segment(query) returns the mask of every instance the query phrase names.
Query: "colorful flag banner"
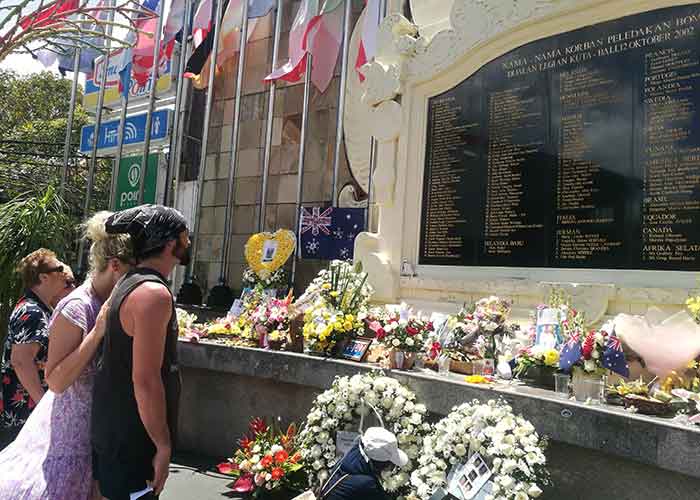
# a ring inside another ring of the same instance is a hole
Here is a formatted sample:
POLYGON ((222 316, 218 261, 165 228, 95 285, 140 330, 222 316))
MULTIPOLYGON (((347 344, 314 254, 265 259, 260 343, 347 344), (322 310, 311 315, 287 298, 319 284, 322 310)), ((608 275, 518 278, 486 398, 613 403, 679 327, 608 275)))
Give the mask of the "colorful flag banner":
POLYGON ((300 234, 301 258, 329 260, 338 259, 345 260, 352 259, 354 255, 354 241, 356 236, 364 230, 364 209, 360 208, 314 207, 306 208, 302 207, 302 212, 300 234))
POLYGON ((195 13, 192 26, 193 46, 195 49, 201 45, 209 33, 212 27, 212 16, 213 0, 203 0, 199 5, 195 13))
POLYGON ((62 20, 74 13, 73 11, 77 9, 79 5, 79 0, 58 0, 22 18, 18 23, 23 30, 30 28, 44 28, 52 26, 56 24, 60 24, 62 20))
POLYGON ((377 50, 377 40, 379 27, 381 19, 380 4, 380 0, 365 0, 366 4, 363 21, 362 32, 355 68, 361 81, 364 81, 365 78, 360 69, 360 68, 375 58, 377 50))
MULTIPOLYGON (((154 48, 161 33, 156 33, 158 22, 158 15, 136 22, 145 33, 138 33, 138 38, 136 44, 132 49, 132 75, 138 84, 142 86, 146 84, 152 72, 154 63, 153 52, 154 48)), ((161 43, 158 60, 159 67, 162 63, 162 60, 171 58, 175 42, 174 37, 170 41, 161 43)), ((144 8, 156 12, 159 7, 159 0, 145 0, 143 4, 144 8)))

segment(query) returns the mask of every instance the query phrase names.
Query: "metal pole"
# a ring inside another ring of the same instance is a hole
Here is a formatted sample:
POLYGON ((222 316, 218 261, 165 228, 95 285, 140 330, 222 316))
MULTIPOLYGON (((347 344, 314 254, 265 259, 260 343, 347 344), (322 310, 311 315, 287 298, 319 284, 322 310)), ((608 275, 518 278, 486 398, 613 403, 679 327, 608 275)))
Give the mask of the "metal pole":
POLYGON ((123 154, 123 149, 125 125, 127 115, 129 96, 129 91, 127 90, 125 95, 120 98, 122 105, 120 112, 120 118, 118 132, 118 141, 117 150, 115 158, 115 164, 112 172, 110 196, 110 205, 111 209, 116 209, 115 205, 114 205, 118 180, 120 162, 123 154))
POLYGON ((173 190, 173 180, 175 169, 179 167, 179 158, 177 153, 181 139, 180 131, 182 119, 182 111, 184 98, 182 94, 184 89, 184 67, 186 63, 188 54, 191 20, 192 0, 186 0, 185 9, 185 22, 183 28, 181 39, 176 88, 176 99, 172 132, 169 151, 169 160, 166 172, 166 177, 163 202, 166 206, 173 190))
POLYGON ((240 44, 235 96, 235 103, 231 144, 232 148, 229 167, 226 206, 224 225, 224 233, 222 253, 222 260, 220 268, 219 284, 224 285, 228 269, 228 257, 230 246, 230 236, 232 221, 232 214, 234 198, 235 178, 235 173, 238 159, 240 131, 240 123, 242 92, 243 80, 246 57, 248 22, 248 0, 243 0, 242 15, 242 24, 240 32, 240 44))
POLYGON ((185 119, 187 106, 186 102, 189 95, 189 79, 184 79, 182 91, 182 97, 183 101, 182 106, 182 110, 180 114, 180 121, 177 132, 177 140, 174 153, 174 168, 171 173, 172 181, 172 189, 167 193, 168 195, 164 203, 168 206, 176 207, 178 199, 178 191, 180 171, 180 167, 182 152, 185 128, 187 125, 185 119))
MULTIPOLYGON (((257 227, 259 232, 263 231, 266 213, 268 180, 269 176, 269 170, 271 159, 271 153, 273 134, 274 108, 276 97, 276 82, 273 80, 270 85, 268 104, 267 122, 263 164, 261 202, 258 217, 258 222, 257 227)), ((275 19, 275 27, 273 45, 272 62, 271 67, 273 71, 277 67, 277 57, 281 34, 282 17, 283 7, 283 0, 277 0, 277 5, 275 19)))
POLYGON ((151 85, 145 129, 145 136, 141 168, 138 202, 143 204, 146 178, 147 178, 148 160, 151 139, 152 117, 154 109, 157 89, 158 71, 160 64, 160 55, 164 12, 165 0, 160 0, 158 8, 158 18, 156 31, 154 32, 155 40, 153 55, 153 66, 151 74, 151 85))
MULTIPOLYGON (((106 89, 111 46, 111 39, 107 37, 103 66, 101 72, 101 86, 98 95, 98 100, 96 110, 96 116, 91 155, 88 174, 86 194, 83 213, 84 218, 88 217, 94 182, 94 177, 97 164, 97 155, 104 103, 104 97, 106 89)), ((77 273, 82 276, 85 245, 85 240, 81 238, 79 247, 77 273)), ((107 36, 111 37, 112 31, 112 27, 111 23, 115 14, 110 9, 109 18, 109 23, 106 28, 107 36)), ((112 1, 109 4, 111 8, 115 3, 112 1)))
POLYGON ((63 197, 65 193, 65 187, 67 179, 68 167, 71 150, 72 129, 73 125, 76 102, 78 83, 79 78, 80 58, 81 51, 80 47, 76 47, 74 55, 73 68, 73 79, 72 83, 69 110, 67 121, 64 148, 63 168, 61 177, 60 192, 61 197, 63 197))
POLYGON ((303 105, 302 124, 300 136, 300 143, 298 165, 297 188, 295 214, 295 230, 297 242, 295 253, 292 260, 291 281, 293 287, 296 273, 297 260, 301 252, 300 232, 303 195, 303 183, 306 143, 308 131, 308 116, 311 86, 311 75, 313 62, 313 58, 311 54, 307 53, 303 100, 303 105))
POLYGON ((194 194, 194 202, 195 210, 193 216, 192 247, 192 251, 190 263, 186 268, 185 281, 191 280, 193 270, 197 256, 197 248, 199 232, 199 217, 201 209, 201 195, 206 167, 207 149, 211 111, 214 93, 214 79, 216 71, 216 64, 219 42, 219 35, 223 6, 223 0, 214 0, 216 5, 215 11, 214 28, 214 38, 212 50, 210 57, 210 69, 204 119, 204 127, 202 139, 200 160, 196 191, 194 194))
POLYGON ((343 121, 346 92, 346 86, 348 69, 350 24, 352 15, 352 0, 345 0, 345 7, 343 21, 343 42, 340 83, 338 102, 336 129, 336 139, 334 153, 332 184, 332 204, 335 208, 338 203, 338 178, 341 152, 343 137, 343 121))

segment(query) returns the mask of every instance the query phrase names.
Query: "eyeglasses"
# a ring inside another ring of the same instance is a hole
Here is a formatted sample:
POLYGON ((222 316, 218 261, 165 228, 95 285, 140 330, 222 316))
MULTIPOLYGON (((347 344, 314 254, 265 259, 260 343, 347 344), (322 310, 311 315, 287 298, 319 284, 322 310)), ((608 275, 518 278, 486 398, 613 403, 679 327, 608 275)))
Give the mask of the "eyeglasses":
POLYGON ((59 272, 59 273, 64 271, 64 265, 60 265, 55 267, 43 270, 40 269, 38 272, 40 274, 49 274, 57 272, 59 272))

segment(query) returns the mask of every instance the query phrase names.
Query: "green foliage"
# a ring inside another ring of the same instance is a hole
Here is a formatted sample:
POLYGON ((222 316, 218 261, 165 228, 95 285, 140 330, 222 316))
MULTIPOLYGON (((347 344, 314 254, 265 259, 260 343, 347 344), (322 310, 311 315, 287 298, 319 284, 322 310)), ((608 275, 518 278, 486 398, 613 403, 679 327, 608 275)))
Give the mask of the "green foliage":
POLYGON ((21 283, 15 269, 21 259, 32 251, 42 247, 53 250, 62 259, 67 260, 67 254, 73 241, 74 220, 70 217, 66 206, 53 187, 49 187, 41 196, 29 194, 20 195, 11 201, 0 206, 0 319, 0 338, 4 337, 6 326, 6 320, 21 290, 21 283))

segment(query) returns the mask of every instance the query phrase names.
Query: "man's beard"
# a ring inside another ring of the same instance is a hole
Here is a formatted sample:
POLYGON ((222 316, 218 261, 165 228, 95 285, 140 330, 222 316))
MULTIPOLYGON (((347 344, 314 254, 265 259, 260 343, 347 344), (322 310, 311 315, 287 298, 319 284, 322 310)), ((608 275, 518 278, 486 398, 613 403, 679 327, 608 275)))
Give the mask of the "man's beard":
POLYGON ((186 266, 190 264, 191 258, 191 246, 185 247, 178 240, 176 245, 173 249, 173 254, 179 261, 181 266, 186 266))

